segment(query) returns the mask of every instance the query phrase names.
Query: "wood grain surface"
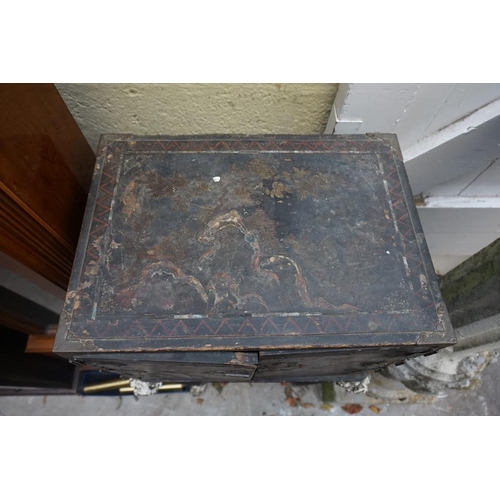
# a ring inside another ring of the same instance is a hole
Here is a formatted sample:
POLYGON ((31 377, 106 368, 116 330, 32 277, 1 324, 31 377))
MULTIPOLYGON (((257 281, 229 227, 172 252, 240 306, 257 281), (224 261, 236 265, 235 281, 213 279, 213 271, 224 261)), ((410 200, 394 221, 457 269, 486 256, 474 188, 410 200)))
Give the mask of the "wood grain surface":
POLYGON ((1 84, 0 89, 0 249, 23 264, 62 288, 66 288, 68 282, 86 202, 86 198, 95 160, 95 156, 53 84, 1 84))

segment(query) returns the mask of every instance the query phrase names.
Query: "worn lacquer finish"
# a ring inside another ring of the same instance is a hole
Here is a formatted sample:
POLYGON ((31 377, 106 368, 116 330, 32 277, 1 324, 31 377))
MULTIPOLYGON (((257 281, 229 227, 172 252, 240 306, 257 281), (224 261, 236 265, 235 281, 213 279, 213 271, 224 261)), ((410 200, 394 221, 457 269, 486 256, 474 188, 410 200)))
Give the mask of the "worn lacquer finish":
POLYGON ((115 372, 124 377, 140 379, 157 382, 165 381, 185 383, 228 382, 250 381, 254 375, 258 362, 258 357, 256 353, 224 352, 211 352, 141 353, 86 354, 74 357, 73 362, 78 365, 98 368, 103 371, 115 372))
POLYGON ((292 349, 407 344, 447 345, 452 342, 445 308, 441 299, 397 145, 392 136, 170 137, 103 136, 78 252, 57 339, 56 352, 66 355, 76 352, 174 351, 292 349))

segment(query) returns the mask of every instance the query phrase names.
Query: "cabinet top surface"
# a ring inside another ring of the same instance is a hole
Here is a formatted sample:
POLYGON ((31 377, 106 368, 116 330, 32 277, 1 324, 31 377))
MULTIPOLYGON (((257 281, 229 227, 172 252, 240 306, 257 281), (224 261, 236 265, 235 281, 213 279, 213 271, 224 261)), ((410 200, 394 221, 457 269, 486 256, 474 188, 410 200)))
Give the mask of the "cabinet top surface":
POLYGON ((447 320, 398 149, 391 136, 155 137, 103 136, 74 268, 56 343, 56 351, 199 349, 221 349, 319 347, 373 343, 419 342, 432 336, 435 343, 448 341, 447 320))

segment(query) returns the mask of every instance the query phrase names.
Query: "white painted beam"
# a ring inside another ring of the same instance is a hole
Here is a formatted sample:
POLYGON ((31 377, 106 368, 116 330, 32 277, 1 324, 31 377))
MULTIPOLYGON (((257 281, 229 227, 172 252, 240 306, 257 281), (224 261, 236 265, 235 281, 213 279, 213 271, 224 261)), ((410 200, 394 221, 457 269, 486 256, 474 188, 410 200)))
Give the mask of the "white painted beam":
POLYGON ((347 83, 340 84, 325 132, 329 134, 363 133, 397 133, 405 161, 415 158, 462 134, 467 132, 500 114, 500 84, 479 84, 461 83, 426 84, 418 83, 386 84, 347 83))
POLYGON ((425 198, 425 206, 429 208, 500 208, 500 197, 459 196, 430 196, 425 198))
POLYGON ((398 120, 402 117, 414 96, 420 84, 413 83, 405 84, 369 84, 352 83, 348 84, 340 84, 325 133, 350 134, 355 127, 357 133, 395 133, 398 120))
POLYGON ((431 206, 417 207, 420 219, 435 269, 440 274, 444 274, 458 265, 500 237, 500 208, 473 208, 469 205, 460 207, 446 206, 431 206))
POLYGON ((460 135, 413 159, 405 162, 406 167, 411 186, 414 194, 423 193, 424 197, 428 195, 448 196, 461 194, 464 189, 495 162, 500 156, 500 115, 499 115, 464 134, 460 135))
POLYGON ((423 138, 411 146, 403 149, 403 156, 405 161, 409 161, 463 134, 465 134, 475 129, 484 123, 500 115, 500 98, 494 101, 473 112, 467 116, 439 130, 433 134, 423 138))

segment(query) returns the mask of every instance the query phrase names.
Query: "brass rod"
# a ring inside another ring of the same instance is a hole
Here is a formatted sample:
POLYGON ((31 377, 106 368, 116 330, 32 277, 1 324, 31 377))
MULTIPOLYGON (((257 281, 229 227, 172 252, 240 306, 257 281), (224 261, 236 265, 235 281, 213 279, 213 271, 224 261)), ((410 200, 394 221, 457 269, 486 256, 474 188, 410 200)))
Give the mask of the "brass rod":
POLYGON ((133 393, 133 390, 135 390, 131 387, 122 387, 120 388, 119 389, 119 393, 122 394, 129 393, 133 393))
POLYGON ((84 393, 97 392, 106 390, 111 389, 123 388, 129 386, 129 380, 118 379, 120 380, 113 380, 113 381, 96 384, 85 386, 83 390, 84 393))
POLYGON ((159 388, 159 392, 160 391, 177 390, 185 388, 183 384, 164 384, 159 388))

